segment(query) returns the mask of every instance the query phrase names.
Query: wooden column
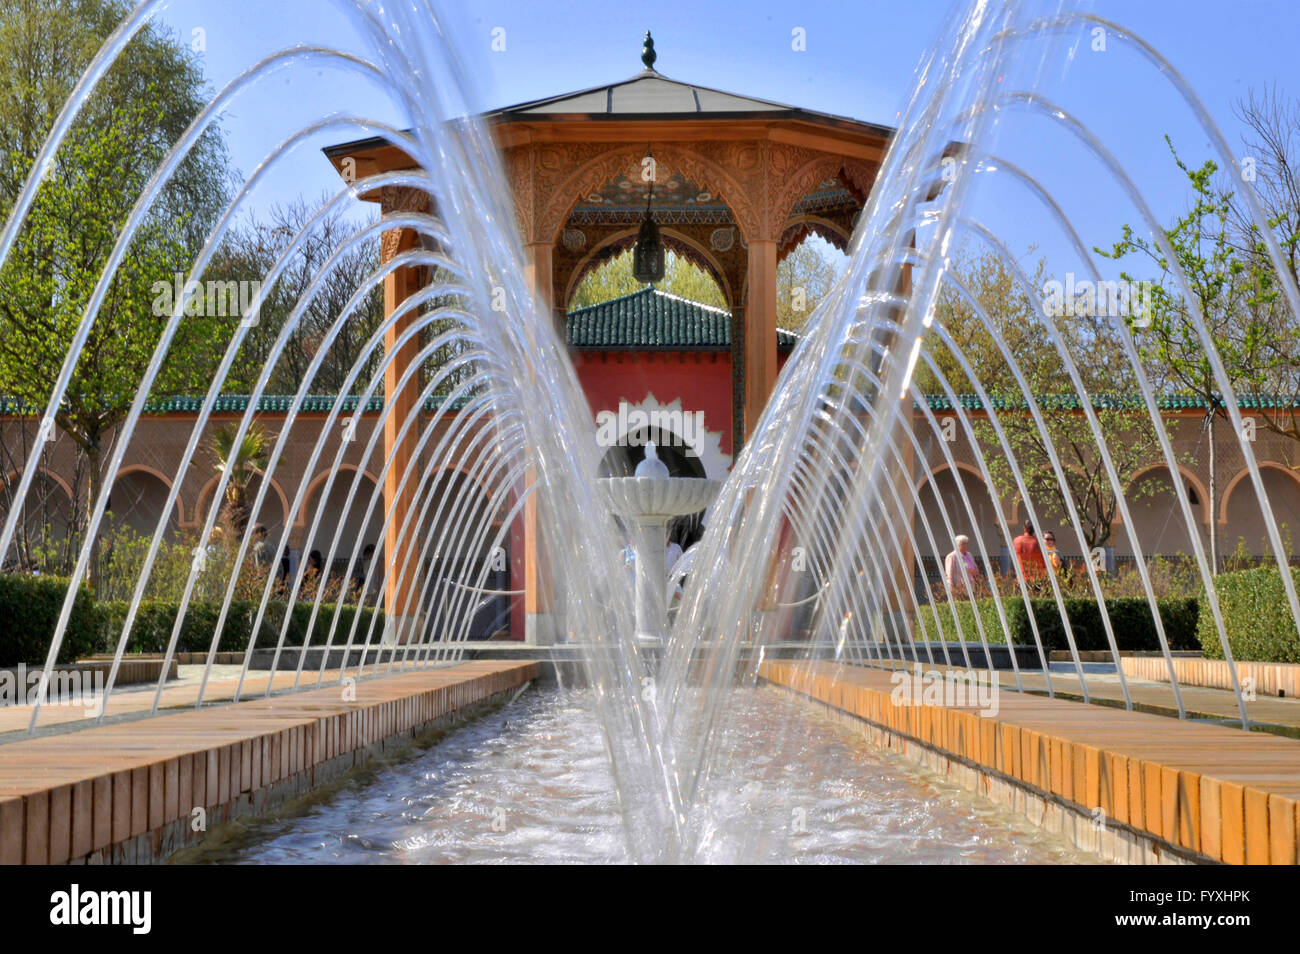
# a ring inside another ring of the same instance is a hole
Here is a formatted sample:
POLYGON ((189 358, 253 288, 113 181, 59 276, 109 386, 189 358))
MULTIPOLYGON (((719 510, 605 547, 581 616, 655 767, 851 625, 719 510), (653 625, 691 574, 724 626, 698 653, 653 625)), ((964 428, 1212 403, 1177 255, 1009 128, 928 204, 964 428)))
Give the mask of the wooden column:
POLYGON ((748 248, 747 306, 745 310, 745 417, 746 441, 752 435, 775 384, 778 369, 776 340, 777 304, 776 288, 777 242, 773 239, 756 239, 750 241, 748 248))
MULTIPOLYGON (((891 482, 901 504, 902 511, 893 515, 897 523, 894 529, 901 547, 894 565, 894 585, 887 590, 885 595, 887 606, 897 614, 895 632, 898 638, 908 641, 911 637, 914 609, 909 592, 915 587, 915 566, 916 556, 908 531, 916 526, 915 502, 912 495, 915 466, 915 451, 908 433, 915 430, 915 416, 910 395, 902 399, 899 418, 890 436, 900 451, 901 461, 895 461, 891 482)), ((886 512, 893 511, 891 494, 885 508, 886 512)))
MULTIPOLYGON (((558 623, 555 617, 554 578, 548 567, 540 516, 540 500, 535 490, 525 504, 523 526, 524 634, 526 641, 544 645, 553 644, 557 639, 558 623)), ((558 322, 558 332, 563 335, 563 317, 555 313, 553 285, 553 244, 546 242, 532 242, 525 246, 527 257, 525 277, 534 294, 534 300, 540 313, 551 312, 553 321, 558 322)), ((525 479, 525 486, 531 486, 537 477, 531 469, 525 479)))
MULTIPOLYGON (((398 551, 398 535, 413 502, 414 481, 410 481, 401 496, 397 488, 413 463, 419 439, 418 420, 399 442, 401 425, 417 404, 421 386, 418 373, 413 375, 407 384, 399 389, 398 382, 416 360, 421 346, 417 335, 399 349, 396 341, 416 323, 416 313, 406 313, 385 331, 384 397, 385 401, 384 446, 385 460, 391 455, 394 461, 384 477, 384 501, 386 513, 391 514, 384 540, 385 642, 424 638, 418 619, 407 617, 419 613, 417 596, 422 585, 418 567, 407 563, 417 555, 416 536, 408 533, 403 551, 398 551)), ((384 315, 391 318, 426 279, 427 269, 404 267, 387 274, 384 283, 384 315)), ((385 187, 380 194, 381 211, 385 214, 396 212, 428 212, 430 198, 422 190, 404 187, 385 187)), ((381 241, 381 262, 387 262, 417 245, 417 232, 406 226, 385 231, 381 241)))
MULTIPOLYGON (((916 416, 910 392, 898 398, 901 402, 899 421, 893 436, 896 446, 902 449, 902 460, 894 477, 895 490, 905 512, 899 514, 900 524, 898 534, 902 547, 896 569, 897 596, 891 591, 891 601, 901 600, 901 605, 892 607, 898 614, 899 625, 897 634, 900 639, 910 640, 913 632, 915 610, 908 593, 915 585, 915 570, 916 554, 905 528, 914 528, 916 523, 915 503, 911 488, 914 483, 915 453, 909 434, 915 432, 916 416)), ((912 292, 911 265, 902 265, 894 288, 902 298, 909 299, 912 292)), ((894 344, 903 360, 911 351, 911 343, 904 342, 894 344)), ((901 307, 895 315, 895 320, 901 322, 904 316, 901 307)), ((915 248, 914 233, 908 243, 915 248)))
POLYGON ((557 331, 563 341, 564 327, 563 315, 554 300, 553 255, 553 244, 548 242, 533 242, 525 245, 526 258, 525 277, 534 294, 539 311, 550 311, 557 331))
MULTIPOLYGON (((387 364, 384 374, 385 401, 384 446, 386 456, 395 452, 393 462, 384 479, 384 508, 391 515, 385 538, 385 638, 410 639, 419 635, 404 617, 418 611, 419 574, 416 567, 406 565, 419 551, 411 546, 418 536, 407 533, 405 551, 398 552, 398 537, 412 502, 410 495, 414 482, 408 482, 406 491, 399 496, 398 487, 412 462, 418 442, 418 423, 399 441, 398 435, 403 423, 418 401, 420 383, 418 373, 399 389, 398 382, 417 357, 420 345, 418 334, 397 349, 395 358, 387 364)), ((387 275, 384 284, 385 315, 390 317, 419 286, 420 269, 401 268, 387 275)), ((404 315, 385 332, 385 354, 392 355, 399 339, 414 323, 417 314, 413 311, 404 315)), ((399 238, 383 242, 386 260, 414 245, 414 234, 403 228, 399 238)))
POLYGON ((738 457, 744 445, 747 432, 745 407, 746 403, 746 368, 745 355, 746 339, 745 309, 743 305, 739 305, 732 309, 731 328, 731 352, 732 368, 731 380, 732 424, 730 453, 733 461, 738 457))

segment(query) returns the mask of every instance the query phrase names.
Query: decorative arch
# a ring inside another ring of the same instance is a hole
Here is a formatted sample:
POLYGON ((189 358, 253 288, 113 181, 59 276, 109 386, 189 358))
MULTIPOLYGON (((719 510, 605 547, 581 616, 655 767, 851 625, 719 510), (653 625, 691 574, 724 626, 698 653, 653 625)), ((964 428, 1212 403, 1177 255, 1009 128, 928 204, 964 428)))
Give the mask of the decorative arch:
POLYGON ((788 220, 785 227, 778 252, 778 260, 782 259, 792 251, 810 234, 815 234, 825 239, 842 252, 847 250, 850 234, 839 225, 822 217, 811 214, 801 214, 788 220))
MULTIPOLYGON (((1250 473, 1248 468, 1243 468, 1226 485, 1220 501, 1218 520, 1220 525, 1226 525, 1228 518, 1228 507, 1231 497, 1237 486, 1243 479, 1248 478, 1250 473)), ((1300 476, 1292 469, 1277 461, 1257 461, 1257 465, 1261 471, 1268 469, 1278 471, 1284 474, 1300 487, 1300 476)), ((1208 497, 1204 498, 1208 501, 1208 497)))
MULTIPOLYGON (((219 473, 210 478, 201 489, 197 497, 195 506, 191 513, 191 521, 187 526, 196 526, 202 520, 220 479, 219 473)), ((288 499, 284 491, 275 479, 271 479, 270 486, 280 501, 285 521, 289 521, 289 504, 288 499)))
MULTIPOLYGON (((75 500, 73 496, 71 485, 60 475, 44 467, 37 466, 36 473, 57 484, 63 491, 67 497, 70 504, 75 505, 75 500)), ((21 469, 15 469, 6 476, 6 482, 11 485, 16 480, 20 479, 23 472, 21 469)))
MULTIPOLYGON (((319 473, 308 484, 301 503, 298 513, 294 515, 292 530, 305 530, 307 525, 308 513, 309 506, 317 489, 327 480, 331 472, 327 470, 319 473)), ((382 489, 381 481, 368 471, 362 471, 362 475, 369 480, 377 488, 382 489)), ((338 472, 347 471, 357 472, 360 468, 352 464, 341 464, 337 467, 338 472)), ((288 519, 288 505, 286 501, 285 506, 286 519, 288 519)))
MULTIPOLYGON (((926 484, 933 485, 937 477, 943 472, 953 470, 945 461, 934 466, 915 483, 914 489, 918 499, 926 484)), ((955 469, 967 473, 977 480, 992 499, 996 499, 993 491, 988 485, 980 471, 974 465, 961 461, 954 461, 955 469)), ((1006 519, 1015 520, 1014 508, 1006 519)), ((1016 507, 1013 499, 1011 506, 1016 507)))
POLYGON ((860 208, 864 208, 878 171, 878 164, 839 156, 815 153, 811 150, 792 147, 784 147, 774 151, 773 160, 774 172, 784 184, 769 211, 778 234, 789 225, 791 213, 800 200, 819 184, 833 178, 838 179, 854 198, 860 208))
MULTIPOLYGON (((686 435, 678 435, 695 453, 708 479, 726 480, 732 463, 732 456, 721 452, 721 439, 723 435, 722 430, 709 430, 707 420, 694 442, 686 441, 686 435)), ((651 392, 647 392, 646 397, 640 402, 628 404, 629 418, 632 411, 652 412, 657 411, 681 414, 683 410, 681 398, 674 398, 672 402, 664 403, 651 392)), ((631 429, 622 427, 625 422, 617 411, 604 411, 603 414, 613 414, 616 423, 615 446, 629 436, 631 429)), ((600 413, 597 417, 598 431, 600 424, 600 413)))
MULTIPOLYGON (((38 519, 42 513, 49 518, 49 527, 66 532, 76 519, 79 502, 73 494, 71 485, 60 475, 38 464, 35 468, 33 484, 25 498, 16 505, 19 513, 25 512, 25 523, 29 528, 34 517, 38 519)), ((14 481, 21 479, 23 469, 15 469, 6 478, 9 485, 13 489, 14 481)))
MULTIPOLYGON (((914 485, 915 499, 907 503, 913 510, 913 524, 918 536, 917 545, 923 553, 931 545, 921 530, 923 513, 936 517, 946 508, 957 533, 968 532, 978 551, 995 554, 1002 537, 999 522, 1005 520, 1005 505, 974 465, 963 461, 954 461, 953 466, 941 461, 916 480, 914 485), (967 512, 960 499, 952 499, 954 509, 945 505, 945 495, 955 491, 943 489, 940 480, 946 475, 955 484, 960 485, 970 499, 972 512, 967 512)), ((945 527, 931 519, 930 528, 941 551, 945 548, 945 527)), ((930 554, 942 558, 947 551, 930 554)))
MULTIPOLYGON (((930 482, 942 472, 953 469, 947 462, 942 462, 933 467, 919 478, 915 483, 914 488, 918 493, 926 483, 930 482)), ((962 461, 954 461, 955 468, 969 473, 981 482, 985 482, 983 477, 977 468, 970 464, 962 461)))
MULTIPOLYGON (((675 244, 686 247, 688 259, 694 257, 697 264, 702 265, 719 287, 728 305, 728 310, 734 310, 737 301, 725 276, 725 272, 718 260, 697 241, 668 226, 664 226, 660 230, 668 245, 675 244)), ((593 268, 598 267, 604 260, 601 253, 612 246, 635 243, 637 228, 629 228, 609 236, 594 246, 588 254, 571 273, 560 303, 563 311, 567 313, 572 298, 581 282, 593 268)))
POLYGON ((784 183, 771 208, 772 224, 779 235, 788 225, 791 213, 800 199, 815 189, 821 183, 833 178, 844 180, 841 171, 844 161, 842 157, 821 155, 805 161, 791 172, 778 169, 774 171, 780 176, 784 183))
POLYGON ((457 464, 449 464, 436 469, 429 485, 433 487, 437 486, 438 482, 447 477, 457 476, 473 484, 486 500, 490 500, 493 496, 493 489, 483 483, 481 477, 477 477, 464 467, 457 464))
MULTIPOLYGON (((599 154, 577 165, 575 169, 549 187, 550 198, 538 212, 534 240, 555 244, 567 219, 581 198, 603 185, 619 173, 636 166, 646 153, 645 147, 621 145, 602 148, 599 154)), ((757 235, 762 226, 758 212, 748 191, 720 165, 696 151, 677 144, 654 143, 652 147, 656 159, 680 170, 693 181, 719 196, 732 212, 744 237, 748 240, 757 235)), ((563 167, 573 151, 560 146, 548 145, 539 148, 536 159, 542 170, 563 167)), ((744 171, 748 168, 758 169, 761 165, 757 147, 753 145, 754 154, 747 164, 743 149, 737 149, 734 166, 744 171)))
MULTIPOLYGON (((114 484, 123 478, 137 472, 146 474, 159 480, 167 489, 170 494, 173 484, 173 480, 157 469, 147 465, 138 463, 123 466, 118 472, 114 480, 114 484)), ((175 502, 177 523, 181 526, 186 526, 185 513, 182 494, 178 494, 175 502)))
POLYGON ((838 176, 861 206, 865 206, 878 175, 880 167, 880 163, 865 160, 851 159, 844 159, 838 176))
MULTIPOLYGON (((1202 508, 1202 523, 1208 526, 1210 521, 1209 495, 1205 485, 1196 474, 1182 464, 1178 464, 1178 471, 1182 478, 1197 493, 1198 499, 1204 502, 1202 508)), ((1156 471, 1168 471, 1169 467, 1164 461, 1152 463, 1143 467, 1133 474, 1124 486, 1125 493, 1146 475, 1156 471)), ((1122 515, 1117 513, 1114 523, 1119 526, 1123 525, 1122 515)))

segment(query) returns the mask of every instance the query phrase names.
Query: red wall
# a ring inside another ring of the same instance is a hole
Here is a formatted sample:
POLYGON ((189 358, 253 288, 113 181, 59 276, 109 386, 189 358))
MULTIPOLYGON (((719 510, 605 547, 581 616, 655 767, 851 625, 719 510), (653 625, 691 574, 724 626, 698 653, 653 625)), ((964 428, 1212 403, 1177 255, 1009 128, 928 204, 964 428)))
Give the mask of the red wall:
POLYGON ((617 411, 621 399, 635 405, 644 400, 649 392, 662 404, 668 404, 680 397, 684 411, 705 411, 704 427, 709 431, 722 431, 721 452, 730 455, 732 451, 731 360, 729 352, 667 352, 633 351, 593 352, 573 352, 574 365, 593 412, 592 427, 596 427, 594 415, 603 410, 617 411))
MULTIPOLYGON (((726 351, 693 352, 687 351, 581 351, 570 353, 575 369, 592 410, 591 426, 595 428, 595 415, 603 410, 617 411, 621 400, 637 405, 651 392, 660 404, 669 404, 680 397, 684 411, 705 411, 704 427, 709 431, 721 431, 720 452, 732 456, 731 355, 726 351)), ((512 527, 512 586, 519 587, 524 579, 523 516, 512 527)), ((515 599, 512 611, 512 639, 524 639, 524 600, 520 597, 515 599)), ((778 367, 783 367, 788 354, 781 351, 778 355, 778 367)))

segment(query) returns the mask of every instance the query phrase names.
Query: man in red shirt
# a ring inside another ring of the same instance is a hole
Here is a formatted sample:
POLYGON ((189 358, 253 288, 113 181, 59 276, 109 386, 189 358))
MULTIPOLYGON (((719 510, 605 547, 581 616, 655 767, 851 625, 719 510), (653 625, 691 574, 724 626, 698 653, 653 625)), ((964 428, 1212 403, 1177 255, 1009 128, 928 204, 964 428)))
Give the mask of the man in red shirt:
POLYGON ((1013 540, 1013 548, 1025 578, 1030 580, 1043 578, 1046 574, 1045 561, 1038 541, 1035 535, 1032 523, 1027 521, 1024 525, 1024 533, 1013 540))

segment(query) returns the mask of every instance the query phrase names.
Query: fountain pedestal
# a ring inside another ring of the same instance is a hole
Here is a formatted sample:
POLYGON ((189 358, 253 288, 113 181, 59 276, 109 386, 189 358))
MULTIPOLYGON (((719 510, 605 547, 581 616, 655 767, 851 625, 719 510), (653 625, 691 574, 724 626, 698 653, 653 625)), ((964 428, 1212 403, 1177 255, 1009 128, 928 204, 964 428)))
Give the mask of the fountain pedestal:
POLYGON ((672 518, 702 511, 714 499, 720 487, 720 481, 698 478, 678 478, 662 476, 602 478, 599 482, 610 510, 634 524, 636 534, 636 622, 638 639, 643 645, 658 646, 664 643, 667 633, 666 526, 672 518))

